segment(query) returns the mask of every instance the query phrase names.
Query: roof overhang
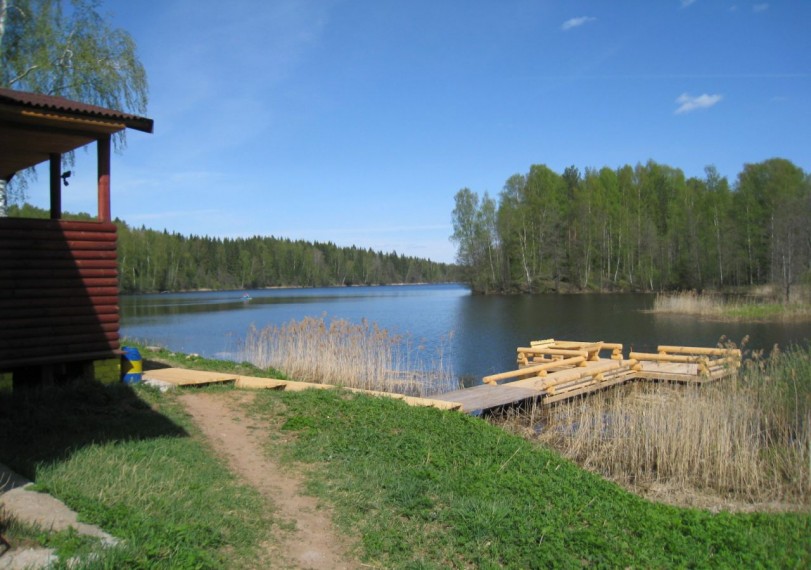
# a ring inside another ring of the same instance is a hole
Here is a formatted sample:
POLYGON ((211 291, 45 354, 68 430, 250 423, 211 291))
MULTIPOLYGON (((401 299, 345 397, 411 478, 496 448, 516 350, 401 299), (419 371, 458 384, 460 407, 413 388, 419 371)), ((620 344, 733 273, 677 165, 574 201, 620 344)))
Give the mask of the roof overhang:
POLYGON ((153 129, 153 121, 147 118, 80 103, 62 98, 5 89, 0 89, 0 178, 8 179, 17 172, 46 161, 53 154, 63 154, 128 128, 150 133, 153 129))

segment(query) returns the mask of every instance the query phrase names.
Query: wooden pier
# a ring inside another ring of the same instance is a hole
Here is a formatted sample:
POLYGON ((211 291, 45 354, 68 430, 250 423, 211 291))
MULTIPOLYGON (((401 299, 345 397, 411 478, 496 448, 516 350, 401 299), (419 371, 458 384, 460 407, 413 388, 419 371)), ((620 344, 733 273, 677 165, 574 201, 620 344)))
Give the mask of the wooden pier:
MULTIPOLYGON (((425 398, 413 397, 384 392, 347 388, 351 391, 403 400, 410 405, 427 406, 473 413, 532 400, 550 404, 637 380, 668 381, 687 383, 704 383, 733 375, 740 365, 741 352, 736 349, 666 346, 659 346, 656 353, 630 352, 628 359, 623 357, 623 345, 615 343, 547 340, 531 342, 529 347, 517 347, 516 369, 483 377, 483 384, 425 398)), ((253 377, 175 368, 144 371, 144 379, 179 386, 202 385, 216 383, 232 383, 241 388, 297 391, 307 389, 335 389, 332 385, 253 377)))
POLYGON ((461 404, 459 409, 469 412, 481 411, 529 400, 537 400, 546 405, 636 380, 671 381, 687 383, 701 383, 718 380, 734 374, 740 365, 741 353, 736 349, 693 347, 659 346, 656 353, 631 352, 628 359, 623 358, 622 345, 617 343, 562 341, 549 339, 530 343, 530 347, 518 347, 517 352, 517 369, 484 377, 482 385, 462 389, 431 397, 437 400, 461 404), (610 356, 600 355, 610 351, 610 356))

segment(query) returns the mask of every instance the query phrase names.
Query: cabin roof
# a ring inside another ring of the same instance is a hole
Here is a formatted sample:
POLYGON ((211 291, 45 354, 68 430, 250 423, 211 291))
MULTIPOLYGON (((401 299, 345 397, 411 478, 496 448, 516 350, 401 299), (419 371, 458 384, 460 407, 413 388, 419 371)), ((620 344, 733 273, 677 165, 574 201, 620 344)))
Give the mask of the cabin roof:
POLYGON ((149 133, 153 132, 153 120, 135 115, 79 102, 60 97, 0 88, 0 177, 7 179, 22 170, 48 160, 51 154, 64 154, 88 144, 102 137, 130 128, 149 133))

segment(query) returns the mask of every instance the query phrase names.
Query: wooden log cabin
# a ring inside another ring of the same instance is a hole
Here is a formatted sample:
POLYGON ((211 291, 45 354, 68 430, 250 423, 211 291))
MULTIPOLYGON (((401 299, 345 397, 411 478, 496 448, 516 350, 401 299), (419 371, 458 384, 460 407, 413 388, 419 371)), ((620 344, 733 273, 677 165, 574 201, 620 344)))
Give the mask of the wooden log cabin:
POLYGON ((117 375, 119 354, 119 326, 116 230, 111 218, 110 182, 111 136, 127 128, 152 133, 153 120, 57 97, 0 88, 0 182, 8 182, 21 170, 47 162, 50 169, 50 219, 9 218, 0 203, 0 227, 0 374, 11 378, 15 389, 22 385, 81 375, 98 377, 99 363, 107 363, 107 376, 117 375), (98 183, 98 213, 95 221, 70 221, 62 219, 61 190, 63 179, 61 169, 62 155, 95 142, 97 149, 98 183))

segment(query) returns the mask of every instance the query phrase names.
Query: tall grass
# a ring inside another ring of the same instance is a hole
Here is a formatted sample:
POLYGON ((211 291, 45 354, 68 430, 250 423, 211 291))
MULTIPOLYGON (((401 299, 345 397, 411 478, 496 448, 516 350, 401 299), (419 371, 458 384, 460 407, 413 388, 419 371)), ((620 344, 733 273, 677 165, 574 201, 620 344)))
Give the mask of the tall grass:
POLYGON ((749 502, 782 501, 811 506, 811 348, 796 348, 784 353, 776 349, 769 358, 750 360, 736 378, 709 385, 637 384, 546 409, 536 408, 522 415, 501 418, 508 426, 557 449, 583 466, 620 482, 639 486, 664 485, 672 489, 697 490, 749 502))
POLYGON ((721 315, 724 309, 724 300, 720 295, 699 294, 694 291, 686 291, 688 292, 666 293, 660 293, 656 295, 653 307, 653 312, 662 313, 670 313, 700 315, 706 316, 710 315, 714 316, 721 315))
POLYGON ((762 296, 743 298, 745 297, 728 299, 717 293, 698 293, 694 291, 686 291, 671 293, 658 293, 655 298, 652 312, 691 315, 736 320, 794 320, 811 318, 811 304, 799 300, 789 303, 762 296))
POLYGON ((249 330, 244 343, 242 358, 260 367, 271 366, 282 371, 289 377, 296 380, 421 396, 448 391, 459 386, 454 376, 449 355, 450 337, 441 343, 433 354, 428 354, 408 336, 395 335, 364 320, 358 325, 339 319, 328 323, 324 317, 318 318, 307 317, 300 321, 292 321, 280 326, 270 326, 260 330, 253 327, 249 330))

